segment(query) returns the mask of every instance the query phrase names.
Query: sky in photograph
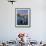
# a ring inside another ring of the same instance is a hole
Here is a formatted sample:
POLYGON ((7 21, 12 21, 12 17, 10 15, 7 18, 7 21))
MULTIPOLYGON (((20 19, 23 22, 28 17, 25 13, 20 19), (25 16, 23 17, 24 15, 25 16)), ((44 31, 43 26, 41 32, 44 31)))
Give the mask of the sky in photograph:
POLYGON ((22 14, 28 14, 28 10, 17 10, 17 13, 22 14))

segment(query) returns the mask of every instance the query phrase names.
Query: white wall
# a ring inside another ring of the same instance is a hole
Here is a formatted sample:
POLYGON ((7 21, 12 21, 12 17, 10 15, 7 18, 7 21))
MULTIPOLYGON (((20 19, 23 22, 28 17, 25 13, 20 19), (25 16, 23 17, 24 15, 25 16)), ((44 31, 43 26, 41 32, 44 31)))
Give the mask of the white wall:
POLYGON ((46 25, 46 18, 45 14, 46 16, 45 11, 43 6, 46 4, 43 4, 43 0, 17 0, 16 3, 13 4, 13 5, 6 0, 0 0, 0 41, 3 40, 15 40, 17 36, 18 33, 20 32, 24 32, 29 34, 31 38, 31 39, 39 41, 42 40, 46 40, 46 36, 45 38, 46 32, 46 27, 45 29, 46 25), (29 28, 16 28, 15 25, 15 8, 31 8, 31 27, 29 28))

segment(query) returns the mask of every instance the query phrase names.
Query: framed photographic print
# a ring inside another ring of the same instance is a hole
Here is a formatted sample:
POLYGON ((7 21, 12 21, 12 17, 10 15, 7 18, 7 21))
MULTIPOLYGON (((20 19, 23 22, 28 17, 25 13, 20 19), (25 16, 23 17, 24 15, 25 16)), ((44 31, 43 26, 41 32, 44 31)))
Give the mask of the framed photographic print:
POLYGON ((31 9, 29 8, 16 8, 15 11, 15 26, 18 27, 30 27, 31 25, 31 9))

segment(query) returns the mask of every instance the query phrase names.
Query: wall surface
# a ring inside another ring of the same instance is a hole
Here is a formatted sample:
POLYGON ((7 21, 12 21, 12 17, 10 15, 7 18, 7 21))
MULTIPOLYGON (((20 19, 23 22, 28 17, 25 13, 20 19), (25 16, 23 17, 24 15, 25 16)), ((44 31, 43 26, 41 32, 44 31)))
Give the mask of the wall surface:
POLYGON ((7 1, 9 0, 0 0, 0 41, 5 40, 3 41, 11 40, 15 40, 16 39, 19 32, 23 32, 28 33, 31 38, 31 39, 39 41, 44 40, 42 41, 46 40, 46 12, 45 14, 46 11, 45 6, 46 8, 45 4, 46 5, 44 2, 46 1, 44 0, 45 1, 41 0, 17 0, 16 3, 13 4, 13 5, 9 2, 7 1), (31 27, 29 28, 16 28, 15 25, 15 8, 31 8, 31 27))

